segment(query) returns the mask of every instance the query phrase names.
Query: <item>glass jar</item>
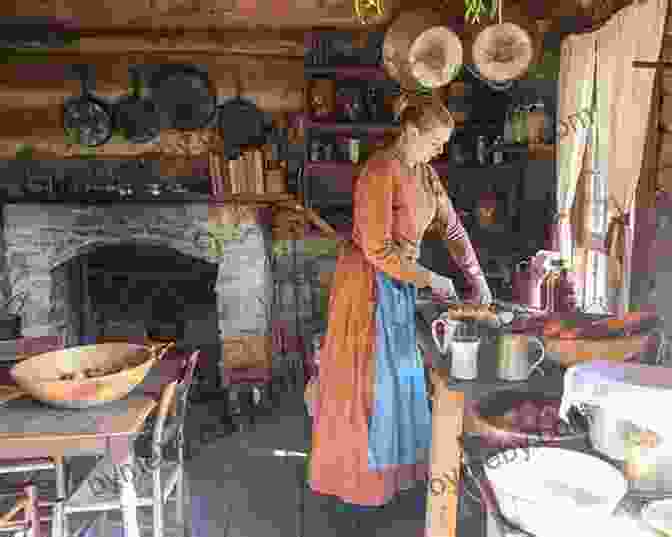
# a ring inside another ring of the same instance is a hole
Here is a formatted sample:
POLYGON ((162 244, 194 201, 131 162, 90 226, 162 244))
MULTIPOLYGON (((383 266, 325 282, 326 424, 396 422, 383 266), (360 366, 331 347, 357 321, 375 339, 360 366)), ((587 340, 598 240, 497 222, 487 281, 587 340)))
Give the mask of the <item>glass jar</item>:
POLYGON ((520 106, 515 109, 513 121, 514 143, 519 144, 523 144, 527 143, 528 136, 527 127, 527 117, 528 111, 527 107, 520 106))

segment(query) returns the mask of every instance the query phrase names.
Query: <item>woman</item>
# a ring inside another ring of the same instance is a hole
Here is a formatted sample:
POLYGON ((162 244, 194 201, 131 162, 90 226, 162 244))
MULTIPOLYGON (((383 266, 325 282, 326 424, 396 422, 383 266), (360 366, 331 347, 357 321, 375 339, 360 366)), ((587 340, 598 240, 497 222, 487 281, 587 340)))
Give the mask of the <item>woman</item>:
POLYGON ((456 297, 455 289, 451 280, 428 270, 417 263, 422 236, 431 224, 442 232, 451 255, 471 284, 474 302, 489 303, 492 297, 475 252, 461 223, 435 172, 428 162, 440 153, 452 134, 454 122, 450 114, 438 101, 407 97, 402 100, 401 121, 402 133, 393 145, 376 153, 368 160, 355 185, 353 237, 339 257, 329 304, 328 329, 320 355, 319 387, 315 409, 310 474, 311 487, 317 493, 335 496, 346 503, 358 506, 382 506, 400 492, 427 478, 431 428, 423 366, 417 351, 415 335, 415 301, 418 288, 429 288, 443 296, 456 297))

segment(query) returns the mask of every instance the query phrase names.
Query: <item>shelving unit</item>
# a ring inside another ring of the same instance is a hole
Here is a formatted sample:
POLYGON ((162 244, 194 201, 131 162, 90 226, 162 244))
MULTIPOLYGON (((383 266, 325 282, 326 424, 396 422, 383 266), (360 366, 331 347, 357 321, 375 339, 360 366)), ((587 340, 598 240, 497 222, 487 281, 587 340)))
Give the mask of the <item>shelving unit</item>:
POLYGON ((308 118, 305 120, 305 128, 315 131, 321 134, 350 135, 359 134, 357 135, 367 134, 371 136, 381 136, 399 133, 400 127, 398 123, 390 122, 334 122, 318 121, 308 118))
MULTIPOLYGON (((506 227, 512 231, 518 226, 511 220, 516 214, 517 196, 522 196, 524 173, 529 160, 552 160, 555 156, 555 145, 541 145, 505 144, 490 147, 488 153, 503 151, 507 160, 501 164, 480 166, 474 160, 471 146, 477 136, 485 135, 490 141, 503 134, 505 110, 514 96, 510 94, 494 93, 466 72, 463 78, 442 89, 442 98, 456 119, 456 131, 452 141, 466 149, 465 162, 461 164, 447 158, 447 154, 431 163, 441 178, 448 178, 447 187, 456 207, 472 210, 481 193, 494 188, 507 214, 506 227), (492 175, 501 170, 502 176, 492 175)), ((336 160, 311 160, 311 142, 321 137, 335 139, 346 137, 359 138, 364 144, 368 140, 396 135, 401 131, 399 123, 362 121, 352 122, 317 119, 311 116, 311 101, 307 91, 304 124, 306 133, 302 191, 306 206, 320 211, 338 208, 351 210, 353 183, 361 164, 336 160)), ((353 80, 361 82, 371 81, 390 89, 396 84, 387 78, 382 66, 364 65, 305 65, 306 81, 325 79, 347 82, 353 80)))

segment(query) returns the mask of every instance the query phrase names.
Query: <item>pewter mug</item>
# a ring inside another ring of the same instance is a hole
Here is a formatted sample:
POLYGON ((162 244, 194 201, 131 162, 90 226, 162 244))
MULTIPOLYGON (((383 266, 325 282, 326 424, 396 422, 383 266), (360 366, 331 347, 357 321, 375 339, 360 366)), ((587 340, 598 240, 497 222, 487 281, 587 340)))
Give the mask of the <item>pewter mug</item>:
POLYGON ((522 381, 527 380, 534 370, 536 370, 545 357, 545 349, 543 343, 539 338, 522 334, 500 334, 497 349, 498 360, 497 367, 497 375, 501 380, 512 381, 522 381), (540 351, 540 357, 531 365, 529 357, 530 344, 536 345, 540 351))

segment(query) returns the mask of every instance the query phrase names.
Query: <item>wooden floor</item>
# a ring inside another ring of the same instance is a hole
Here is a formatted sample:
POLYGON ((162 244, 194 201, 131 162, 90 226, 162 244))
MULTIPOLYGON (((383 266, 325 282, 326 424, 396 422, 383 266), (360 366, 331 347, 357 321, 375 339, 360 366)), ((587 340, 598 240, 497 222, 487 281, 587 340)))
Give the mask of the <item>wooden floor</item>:
MULTIPOLYGON (((193 456, 186 468, 190 477, 191 503, 188 513, 191 519, 193 537, 335 537, 339 536, 361 537, 424 537, 425 507, 425 491, 423 487, 405 492, 397 499, 366 519, 368 524, 359 531, 338 531, 337 524, 344 519, 336 511, 336 504, 333 499, 316 495, 307 487, 300 486, 298 477, 305 475, 305 459, 298 457, 276 456, 275 449, 307 453, 310 445, 310 423, 305 414, 302 397, 288 394, 283 397, 280 405, 258 420, 255 426, 244 432, 237 432, 227 436, 199 443, 203 431, 218 424, 217 411, 205 404, 191 405, 192 413, 187 422, 187 436, 197 439, 193 456)), ((480 509, 472 502, 461 506, 461 516, 458 522, 458 537, 479 537, 483 536, 480 509)), ((93 526, 85 537, 123 537, 118 514, 110 513, 109 529, 105 534, 93 526)), ((175 525, 174 508, 170 504, 166 511, 166 537, 181 537, 175 525)), ((151 527, 151 509, 138 509, 141 526, 151 527)), ((142 537, 151 537, 151 531, 144 530, 142 537)))

